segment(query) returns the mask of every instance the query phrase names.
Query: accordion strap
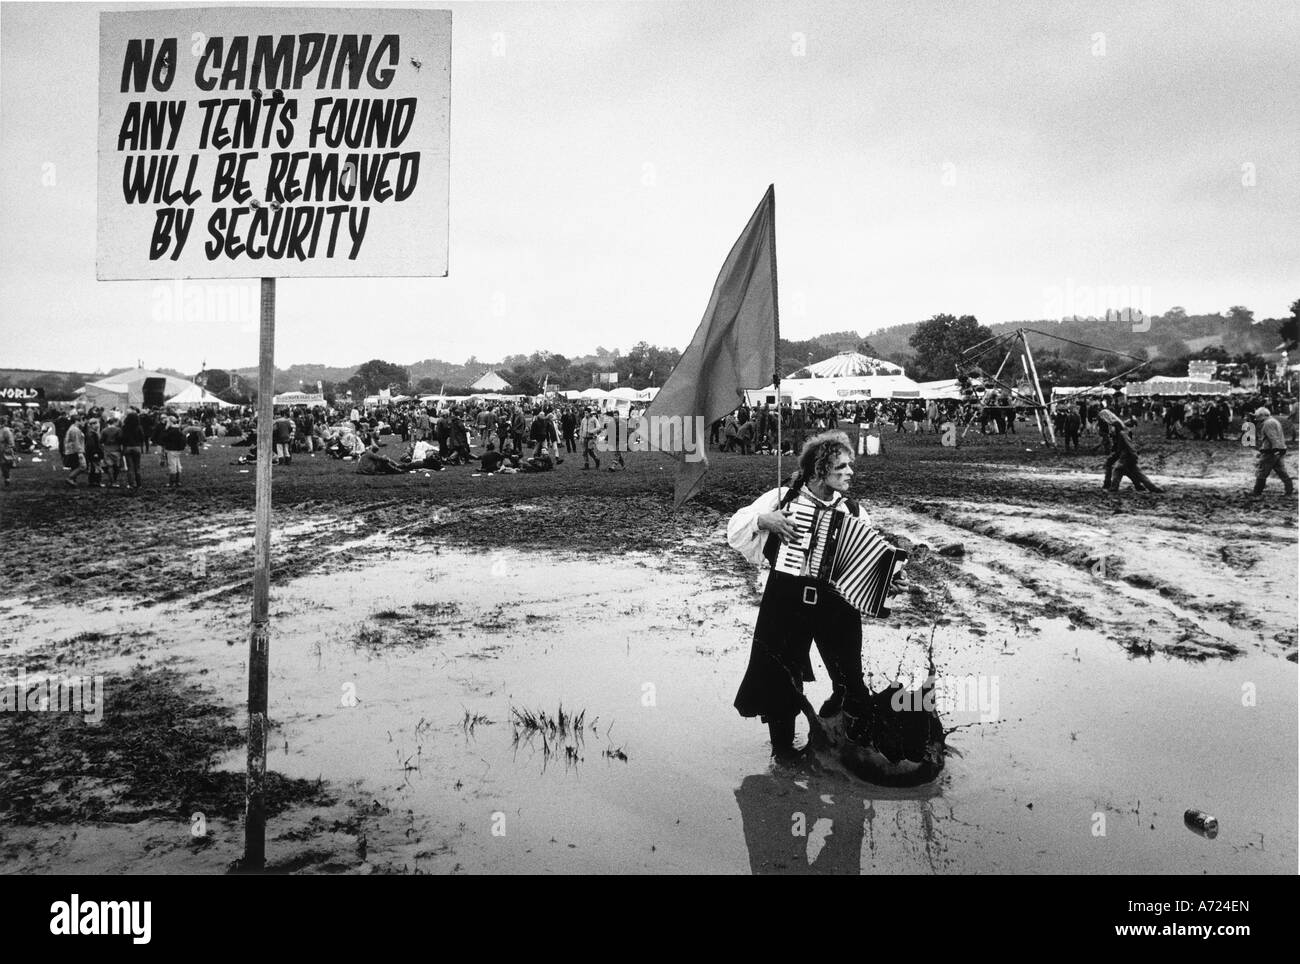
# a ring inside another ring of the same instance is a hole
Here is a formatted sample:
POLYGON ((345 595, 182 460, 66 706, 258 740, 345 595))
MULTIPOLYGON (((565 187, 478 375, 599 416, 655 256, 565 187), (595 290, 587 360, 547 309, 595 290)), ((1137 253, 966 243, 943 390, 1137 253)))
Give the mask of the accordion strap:
POLYGON ((801 476, 797 475, 791 478, 791 484, 787 487, 787 491, 781 498, 778 505, 777 511, 781 511, 794 501, 797 497, 803 486, 803 480, 801 476))
MULTIPOLYGON (((802 488, 803 482, 801 475, 797 473, 791 479, 791 483, 780 499, 776 511, 782 511, 793 502, 802 488)), ((781 539, 774 533, 770 533, 764 545, 763 554, 771 568, 775 568, 781 539)))

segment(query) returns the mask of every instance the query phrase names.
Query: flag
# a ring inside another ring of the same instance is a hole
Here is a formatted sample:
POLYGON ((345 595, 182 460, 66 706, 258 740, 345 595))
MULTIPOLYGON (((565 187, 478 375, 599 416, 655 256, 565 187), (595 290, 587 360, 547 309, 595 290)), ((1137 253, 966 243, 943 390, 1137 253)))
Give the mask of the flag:
MULTIPOLYGON (((775 258, 774 185, 769 188, 724 262, 702 320, 692 340, 645 413, 645 417, 681 417, 683 424, 701 415, 705 427, 738 407, 743 398, 743 389, 757 389, 772 382, 775 371, 778 328, 776 263, 775 258)), ((688 461, 682 452, 671 453, 679 463, 675 481, 675 509, 695 493, 708 467, 704 438, 698 438, 698 461, 688 461)))

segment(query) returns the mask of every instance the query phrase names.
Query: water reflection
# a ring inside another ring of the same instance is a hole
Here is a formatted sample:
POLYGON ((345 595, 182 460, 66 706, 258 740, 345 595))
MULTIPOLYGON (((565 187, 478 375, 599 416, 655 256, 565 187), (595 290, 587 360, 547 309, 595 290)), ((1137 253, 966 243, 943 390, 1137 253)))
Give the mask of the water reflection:
POLYGON ((742 816, 743 830, 752 874, 812 875, 893 872, 939 873, 949 869, 949 828, 956 825, 946 812, 936 817, 935 802, 942 796, 939 781, 906 791, 872 787, 837 772, 797 773, 778 771, 746 776, 734 793, 742 816))

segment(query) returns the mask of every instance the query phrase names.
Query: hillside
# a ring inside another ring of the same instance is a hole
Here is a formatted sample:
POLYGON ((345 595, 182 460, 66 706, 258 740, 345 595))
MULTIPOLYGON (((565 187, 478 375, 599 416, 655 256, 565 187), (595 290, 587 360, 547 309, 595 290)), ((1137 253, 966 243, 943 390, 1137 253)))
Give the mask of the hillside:
MULTIPOLYGON (((311 363, 293 364, 285 369, 275 368, 274 383, 277 391, 297 390, 301 387, 313 389, 317 381, 328 381, 332 382, 345 381, 355 373, 357 366, 343 367, 329 366, 311 363)), ((257 385, 258 371, 256 366, 230 370, 251 385, 257 385)))
MULTIPOLYGON (((1175 358, 1217 347, 1228 355, 1273 353, 1280 341, 1277 331, 1282 319, 1267 319, 1254 323, 1245 317, 1226 318, 1219 314, 1191 315, 1166 314, 1137 322, 1092 318, 1014 321, 995 323, 988 326, 996 336, 1022 327, 1104 349, 1147 358, 1175 358)), ((865 336, 884 358, 905 365, 915 355, 908 341, 918 322, 890 327, 865 336)), ((1061 357, 1087 361, 1095 354, 1086 348, 1066 344, 1046 338, 1030 339, 1033 346, 1060 352, 1061 357)))
MULTIPOLYGON (((1087 318, 998 322, 988 326, 995 335, 1025 327, 1087 345, 1144 358, 1169 360, 1216 348, 1229 355, 1272 353, 1278 344, 1279 319, 1266 319, 1254 324, 1247 313, 1228 318, 1220 314, 1186 315, 1175 311, 1134 324, 1128 321, 1087 318)), ((920 322, 892 326, 865 335, 849 330, 825 333, 806 340, 781 339, 780 356, 782 371, 788 373, 846 350, 859 350, 908 367, 915 354, 908 341, 920 322)), ((463 365, 432 358, 406 364, 413 387, 425 379, 449 389, 465 389, 488 368, 508 375, 513 367, 534 368, 532 356, 519 354, 494 362, 471 358, 463 365)), ((342 383, 355 374, 363 359, 347 368, 303 363, 276 370, 276 391, 315 386, 316 381, 342 383)), ((1071 362, 1095 363, 1114 358, 1104 353, 1038 336, 1030 341, 1037 353, 1071 362)), ((627 355, 598 345, 593 353, 567 359, 568 366, 589 366, 612 370, 627 367, 627 355)), ((238 373, 255 384, 256 368, 243 368, 238 373)))
MULTIPOLYGON (((1040 336, 1030 338, 1041 367, 1062 367, 1051 362, 1090 366, 1117 359, 1084 345, 1165 362, 1204 352, 1233 356, 1249 354, 1272 355, 1279 344, 1281 319, 1254 320, 1244 308, 1227 318, 1220 314, 1187 315, 1175 308, 1168 313, 1138 322, 1089 318, 997 322, 988 327, 996 335, 1024 327, 1083 344, 1073 345, 1040 336)), ((496 362, 471 358, 460 364, 429 357, 406 365, 412 387, 425 391, 465 389, 488 369, 499 371, 525 391, 531 380, 540 384, 547 369, 552 385, 572 382, 574 387, 586 387, 593 371, 621 371, 626 378, 632 368, 645 369, 658 385, 677 358, 674 350, 663 351, 643 344, 624 352, 597 346, 591 354, 566 359, 543 352, 508 356, 496 362), (641 349, 660 353, 650 358, 641 349)), ((849 330, 825 333, 806 340, 780 340, 780 369, 787 374, 843 351, 859 350, 910 368, 915 359, 909 340, 920 322, 891 326, 865 335, 849 330)), ((41 386, 51 400, 71 398, 76 389, 104 374, 0 368, 0 387, 41 386)), ((275 391, 315 389, 317 382, 339 385, 354 377, 365 358, 348 367, 303 362, 275 370, 275 391)), ((257 367, 234 369, 248 387, 256 386, 257 367)), ((641 372, 633 380, 638 386, 648 382, 641 372)), ((157 370, 188 377, 195 375, 161 368, 157 370)))

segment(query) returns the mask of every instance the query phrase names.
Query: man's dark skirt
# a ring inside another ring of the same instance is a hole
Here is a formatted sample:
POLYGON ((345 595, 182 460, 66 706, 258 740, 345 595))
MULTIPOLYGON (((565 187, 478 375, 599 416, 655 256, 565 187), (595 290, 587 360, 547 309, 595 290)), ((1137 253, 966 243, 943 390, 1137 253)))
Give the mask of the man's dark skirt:
POLYGON ((814 641, 836 688, 857 696, 863 689, 860 666, 862 639, 861 618, 855 609, 821 582, 770 572, 758 616, 748 665, 734 704, 742 716, 789 717, 797 715, 802 707, 802 684, 814 680, 810 659, 810 645, 814 641))

